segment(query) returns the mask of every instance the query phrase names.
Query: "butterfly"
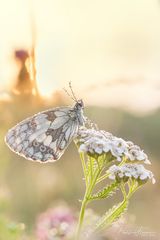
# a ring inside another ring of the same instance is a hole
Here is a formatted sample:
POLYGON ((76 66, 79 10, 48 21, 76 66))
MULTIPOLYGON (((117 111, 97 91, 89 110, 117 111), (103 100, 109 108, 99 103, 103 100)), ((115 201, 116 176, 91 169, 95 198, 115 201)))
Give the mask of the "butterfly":
MULTIPOLYGON (((86 119, 83 114, 84 105, 82 100, 77 100, 74 94, 73 96, 76 104, 72 107, 59 107, 44 111, 24 120, 9 130, 5 137, 5 141, 8 146, 12 151, 25 158, 29 160, 34 160, 40 162, 52 162, 58 160, 62 155, 67 147, 70 143, 76 136, 80 127, 85 125, 86 119)), ((73 90, 71 89, 73 94, 73 90)))

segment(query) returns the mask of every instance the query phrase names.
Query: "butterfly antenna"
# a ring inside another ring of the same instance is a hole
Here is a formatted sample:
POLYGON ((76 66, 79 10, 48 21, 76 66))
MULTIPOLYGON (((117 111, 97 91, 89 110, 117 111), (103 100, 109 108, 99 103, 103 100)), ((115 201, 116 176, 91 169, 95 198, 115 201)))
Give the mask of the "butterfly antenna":
POLYGON ((73 90, 71 80, 69 83, 69 87, 71 91, 73 98, 71 98, 75 100, 74 101, 78 102, 78 99, 77 99, 73 90))
POLYGON ((69 93, 66 88, 63 88, 63 89, 68 96, 74 101, 75 101, 75 100, 69 93))

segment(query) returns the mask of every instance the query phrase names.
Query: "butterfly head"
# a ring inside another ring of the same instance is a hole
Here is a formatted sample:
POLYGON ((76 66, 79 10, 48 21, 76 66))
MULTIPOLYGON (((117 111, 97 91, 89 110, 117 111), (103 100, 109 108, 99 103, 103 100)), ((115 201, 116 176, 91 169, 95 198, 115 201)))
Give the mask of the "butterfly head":
POLYGON ((75 105, 74 108, 78 110, 80 109, 84 109, 84 104, 82 99, 78 100, 77 100, 75 105))

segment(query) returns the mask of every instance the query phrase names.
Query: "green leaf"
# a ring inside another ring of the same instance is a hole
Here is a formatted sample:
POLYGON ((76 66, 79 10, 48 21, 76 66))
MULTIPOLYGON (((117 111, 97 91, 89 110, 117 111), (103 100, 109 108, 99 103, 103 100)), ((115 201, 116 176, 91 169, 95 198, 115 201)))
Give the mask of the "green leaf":
POLYGON ((126 198, 125 200, 117 205, 116 205, 112 208, 101 218, 100 219, 97 223, 96 226, 96 231, 102 230, 107 227, 108 227, 114 222, 118 220, 122 215, 127 210, 129 202, 126 198))
POLYGON ((93 174, 97 168, 97 163, 95 159, 91 157, 88 157, 87 164, 86 165, 87 171, 86 169, 87 175, 91 175, 91 172, 93 174))
POLYGON ((104 199, 108 197, 113 195, 115 193, 119 186, 119 183, 116 181, 115 180, 112 184, 108 185, 101 190, 97 192, 98 193, 91 195, 93 196, 90 196, 88 200, 97 200, 104 199))

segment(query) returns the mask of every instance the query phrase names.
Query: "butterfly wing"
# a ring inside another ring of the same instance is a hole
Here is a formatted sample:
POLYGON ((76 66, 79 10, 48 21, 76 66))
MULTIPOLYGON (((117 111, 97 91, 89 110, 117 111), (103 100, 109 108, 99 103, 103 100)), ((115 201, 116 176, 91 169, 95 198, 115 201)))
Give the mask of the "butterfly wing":
POLYGON ((30 160, 34 160, 42 162, 54 161, 59 159, 69 144, 75 136, 78 130, 79 124, 77 120, 70 117, 69 113, 72 108, 57 108, 39 113, 21 122, 11 129, 8 132, 5 138, 5 140, 10 149, 20 155, 30 160))

